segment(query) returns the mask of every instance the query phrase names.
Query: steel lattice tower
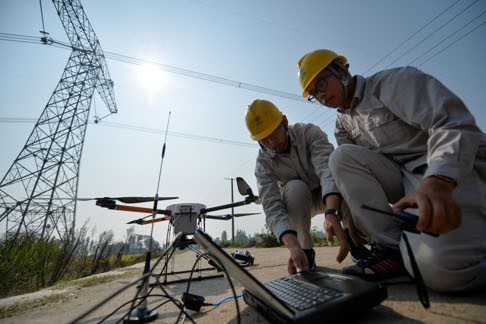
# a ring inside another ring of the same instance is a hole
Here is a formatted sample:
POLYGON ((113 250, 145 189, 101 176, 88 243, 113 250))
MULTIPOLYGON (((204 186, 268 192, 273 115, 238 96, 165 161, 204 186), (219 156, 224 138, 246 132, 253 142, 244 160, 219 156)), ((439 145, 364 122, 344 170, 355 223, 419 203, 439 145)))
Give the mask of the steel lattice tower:
POLYGON ((6 229, 7 235, 17 235, 22 232, 36 233, 44 237, 56 236, 65 237, 72 234, 75 227, 76 201, 62 198, 76 198, 78 189, 79 168, 92 98, 96 89, 111 113, 117 112, 113 89, 113 82, 110 78, 104 55, 99 42, 79 0, 52 0, 71 44, 72 51, 61 78, 22 150, 0 183, 0 222, 6 229))

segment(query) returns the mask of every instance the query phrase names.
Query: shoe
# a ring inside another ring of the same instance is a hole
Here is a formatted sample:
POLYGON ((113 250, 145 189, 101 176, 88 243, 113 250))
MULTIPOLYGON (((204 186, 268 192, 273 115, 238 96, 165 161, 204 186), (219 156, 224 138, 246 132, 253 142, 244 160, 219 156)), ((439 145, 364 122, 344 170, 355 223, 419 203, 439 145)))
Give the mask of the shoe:
POLYGON ((352 261, 356 263, 357 263, 361 260, 366 258, 372 255, 374 251, 374 247, 372 245, 371 249, 366 248, 363 244, 358 246, 350 247, 350 252, 352 261))
POLYGON ((343 274, 345 274, 358 277, 365 280, 373 281, 377 281, 404 275, 406 272, 402 259, 400 251, 388 248, 377 247, 370 256, 367 257, 358 261, 356 265, 350 266, 343 268, 343 274))
POLYGON ((363 245, 356 245, 351 238, 348 229, 345 229, 345 232, 348 245, 351 256, 351 259, 356 263, 361 260, 372 255, 373 252, 375 247, 374 245, 371 246, 371 250, 367 248, 363 245))
POLYGON ((316 271, 315 254, 315 250, 313 249, 303 249, 307 257, 308 262, 309 266, 309 270, 310 272, 314 272, 316 271))

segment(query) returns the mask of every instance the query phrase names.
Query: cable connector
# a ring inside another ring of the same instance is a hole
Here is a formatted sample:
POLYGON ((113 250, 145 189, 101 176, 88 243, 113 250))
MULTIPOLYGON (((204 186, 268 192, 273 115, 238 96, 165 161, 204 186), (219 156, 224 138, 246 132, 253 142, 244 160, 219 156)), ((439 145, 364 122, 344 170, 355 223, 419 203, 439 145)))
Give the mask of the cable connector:
POLYGON ((199 312, 204 303, 205 298, 201 296, 196 295, 184 292, 182 296, 182 301, 184 305, 184 307, 190 310, 194 311, 199 312))

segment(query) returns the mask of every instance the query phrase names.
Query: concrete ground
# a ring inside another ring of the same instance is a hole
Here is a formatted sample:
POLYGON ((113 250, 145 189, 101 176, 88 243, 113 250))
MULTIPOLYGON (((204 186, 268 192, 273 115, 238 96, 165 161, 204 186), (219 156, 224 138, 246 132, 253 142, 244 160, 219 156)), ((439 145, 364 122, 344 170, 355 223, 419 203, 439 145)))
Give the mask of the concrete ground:
MULTIPOLYGON (((486 292, 480 292, 466 296, 446 296, 429 291, 431 306, 427 311, 423 308, 417 298, 415 285, 409 283, 388 286, 388 298, 380 305, 358 317, 360 323, 416 323, 420 322, 433 323, 486 323, 486 292)), ((142 264, 125 269, 123 277, 98 285, 85 287, 74 285, 60 289, 49 289, 33 294, 4 299, 0 299, 0 307, 22 303, 31 303, 47 296, 58 296, 47 300, 44 305, 24 311, 20 310, 17 314, 1 319, 0 323, 65 323, 70 322, 102 301, 119 289, 136 279, 142 273, 142 264)), ((257 278, 263 282, 286 275, 286 265, 288 254, 286 248, 270 248, 268 249, 248 249, 256 257, 254 266, 246 268, 257 278)), ((209 306, 203 307, 200 313, 189 313, 196 323, 237 323, 235 301, 230 300, 217 307, 209 306)), ((190 293, 204 296, 207 303, 215 303, 232 294, 226 277, 208 280, 191 282, 190 293)), ((118 307, 134 298, 135 288, 133 286, 119 294, 82 320, 81 323, 97 323, 118 307)), ((349 257, 340 265, 335 260, 337 248, 323 247, 316 249, 316 259, 319 271, 339 273, 342 266, 353 264, 349 257)), ((169 302, 158 308, 159 316, 155 323, 175 323, 180 311, 173 303, 169 302)), ((238 298, 242 323, 268 323, 264 317, 248 306, 238 298)), ((195 260, 195 254, 190 251, 175 256, 174 270, 190 270, 195 260)), ((187 283, 166 285, 164 289, 172 296, 179 299, 187 287, 187 283)), ((126 312, 126 307, 105 321, 108 323, 116 323, 126 312)), ((169 299, 162 297, 154 297, 149 300, 149 307, 154 307, 169 299)), ((234 281, 237 295, 242 292, 242 286, 234 281)), ((152 294, 165 295, 161 288, 155 288, 152 294)), ((168 277, 172 279, 187 277, 182 275, 168 277)), ((203 274, 215 274, 214 270, 203 274)), ((207 262, 203 262, 203 267, 207 266, 207 262)))

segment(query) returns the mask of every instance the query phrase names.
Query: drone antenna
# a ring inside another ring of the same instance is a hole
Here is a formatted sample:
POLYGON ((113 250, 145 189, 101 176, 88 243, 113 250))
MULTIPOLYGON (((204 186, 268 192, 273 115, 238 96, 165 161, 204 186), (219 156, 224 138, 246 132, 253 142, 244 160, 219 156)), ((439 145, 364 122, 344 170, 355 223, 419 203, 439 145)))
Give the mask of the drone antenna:
MULTIPOLYGON (((146 276, 142 285, 141 291, 141 295, 143 299, 140 303, 137 308, 137 313, 138 319, 142 322, 146 322, 154 320, 158 316, 156 310, 149 311, 147 308, 147 297, 149 284, 149 280, 150 276, 146 276)), ((154 220, 157 214, 158 200, 158 196, 160 184, 161 175, 165 154, 167 137, 170 119, 171 111, 169 111, 169 115, 168 117, 161 157, 161 161, 159 171, 156 193, 154 198, 154 202, 152 214, 152 220, 154 220)), ((150 239, 149 248, 146 255, 144 270, 144 275, 148 274, 151 270, 150 271, 151 254, 153 246, 153 236, 154 222, 152 222, 151 227, 150 239)))
MULTIPOLYGON (((171 111, 169 111, 169 115, 168 117, 166 129, 165 131, 164 142, 161 155, 161 161, 159 171, 156 193, 154 199, 154 205, 152 215, 152 219, 154 220, 157 214, 158 202, 158 197, 160 185, 161 175, 165 155, 168 130, 170 121, 171 111)), ((153 242, 153 233, 154 223, 152 223, 151 227, 150 242, 150 246, 149 251, 151 254, 153 242)))

